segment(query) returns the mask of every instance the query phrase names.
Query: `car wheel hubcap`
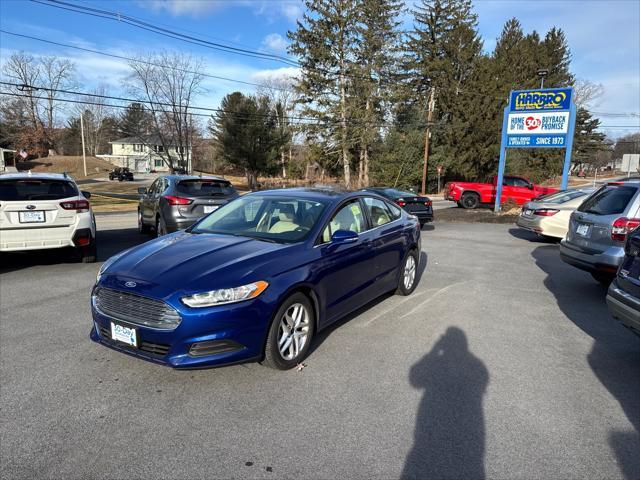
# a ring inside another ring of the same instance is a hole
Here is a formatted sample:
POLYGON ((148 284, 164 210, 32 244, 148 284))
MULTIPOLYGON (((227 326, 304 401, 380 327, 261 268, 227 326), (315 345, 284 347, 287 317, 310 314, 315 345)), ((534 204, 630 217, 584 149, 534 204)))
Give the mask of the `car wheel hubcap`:
POLYGON ((404 286, 406 290, 410 289, 413 285, 415 278, 416 267, 416 263, 413 255, 409 255, 405 264, 404 271, 404 286))
POLYGON ((278 347, 281 357, 285 360, 292 360, 298 357, 308 341, 310 326, 310 317, 306 307, 299 303, 293 303, 285 312, 280 321, 278 335, 278 347))

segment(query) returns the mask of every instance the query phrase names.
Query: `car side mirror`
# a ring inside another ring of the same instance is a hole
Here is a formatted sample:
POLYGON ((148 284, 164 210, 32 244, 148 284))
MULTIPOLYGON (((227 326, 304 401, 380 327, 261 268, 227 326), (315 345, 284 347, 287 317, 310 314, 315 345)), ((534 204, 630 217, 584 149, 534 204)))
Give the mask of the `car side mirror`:
POLYGON ((145 187, 139 187, 138 189, 138 193, 142 195, 146 195, 147 193, 147 188, 145 187))
POLYGON ((81 191, 82 195, 87 199, 89 199, 91 196, 91 192, 87 191, 81 191))
POLYGON ((339 245, 353 243, 357 241, 359 237, 358 233, 348 230, 338 230, 334 232, 331 238, 331 244, 335 245, 339 245))

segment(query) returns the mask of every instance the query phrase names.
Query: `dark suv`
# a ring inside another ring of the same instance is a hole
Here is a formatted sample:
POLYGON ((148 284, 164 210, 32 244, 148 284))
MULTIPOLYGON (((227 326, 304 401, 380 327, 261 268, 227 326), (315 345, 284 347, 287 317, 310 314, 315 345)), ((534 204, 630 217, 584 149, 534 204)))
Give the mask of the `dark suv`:
POLYGON ((640 181, 631 181, 611 182, 604 185, 585 200, 571 216, 566 239, 561 242, 560 253, 562 260, 576 267, 590 272, 597 281, 608 285, 615 276, 616 272, 624 257, 624 247, 627 234, 640 224, 638 216, 640 205, 640 181))
POLYGON ((237 192, 228 180, 214 176, 202 176, 169 175, 158 177, 149 188, 139 188, 138 191, 141 195, 138 210, 138 228, 141 233, 146 233, 152 230, 159 236, 189 227, 198 220, 238 196, 237 192))
POLYGON ((122 168, 118 167, 109 173, 109 180, 128 181, 133 181, 134 179, 133 173, 126 167, 122 168))
POLYGON ((616 277, 608 289, 607 302, 609 310, 613 317, 619 320, 636 334, 640 336, 640 229, 636 229, 629 237, 625 245, 625 256, 616 277))

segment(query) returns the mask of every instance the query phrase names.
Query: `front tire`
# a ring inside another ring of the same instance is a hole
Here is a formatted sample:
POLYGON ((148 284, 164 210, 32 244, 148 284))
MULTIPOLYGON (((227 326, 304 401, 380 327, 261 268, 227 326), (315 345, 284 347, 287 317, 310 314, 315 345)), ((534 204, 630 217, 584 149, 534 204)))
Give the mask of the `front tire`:
POLYGON ((148 234, 150 230, 149 226, 145 225, 143 220, 142 211, 138 209, 138 232, 141 234, 148 234))
POLYGON ((415 289, 417 285, 417 272, 419 257, 416 250, 411 250, 405 258, 400 271, 398 285, 396 292, 396 294, 406 296, 410 295, 415 289))
POLYGON ((480 199, 478 194, 471 192, 467 192, 462 195, 461 202, 461 206, 466 209, 474 209, 478 207, 480 203, 480 199))
POLYGON ((315 316, 313 307, 307 296, 299 292, 288 297, 282 304, 275 315, 268 333, 262 365, 281 370, 287 370, 295 367, 305 358, 313 338, 315 327, 315 316))

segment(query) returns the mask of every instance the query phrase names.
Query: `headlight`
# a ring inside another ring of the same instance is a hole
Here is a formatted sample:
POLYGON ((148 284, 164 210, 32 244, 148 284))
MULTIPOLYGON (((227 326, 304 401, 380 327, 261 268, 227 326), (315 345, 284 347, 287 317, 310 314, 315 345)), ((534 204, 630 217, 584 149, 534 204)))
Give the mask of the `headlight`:
POLYGON ((193 308, 198 308, 233 303, 257 297, 268 287, 268 283, 263 281, 259 281, 251 284, 233 288, 222 289, 195 294, 190 296, 182 297, 181 301, 186 305, 193 308))

